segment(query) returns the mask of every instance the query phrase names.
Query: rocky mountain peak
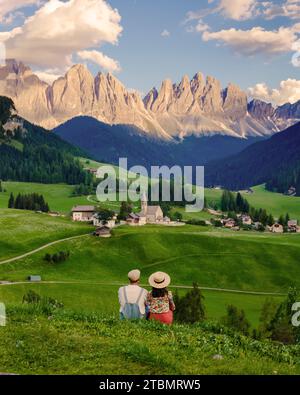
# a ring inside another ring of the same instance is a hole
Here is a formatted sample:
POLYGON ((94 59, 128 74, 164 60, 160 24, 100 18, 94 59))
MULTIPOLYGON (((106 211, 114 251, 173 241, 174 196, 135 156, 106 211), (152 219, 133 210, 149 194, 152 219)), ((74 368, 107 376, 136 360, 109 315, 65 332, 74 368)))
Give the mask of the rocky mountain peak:
POLYGON ((231 117, 233 116, 236 118, 241 118, 245 116, 247 112, 247 105, 248 101, 246 93, 243 91, 236 85, 230 82, 228 86, 223 92, 223 108, 225 112, 228 112, 231 117))
POLYGON ((267 103, 257 99, 253 99, 248 105, 248 109, 249 113, 253 115, 255 118, 260 119, 268 118, 273 116, 275 112, 275 109, 271 103, 267 103))
POLYGON ((241 90, 237 85, 230 83, 226 89, 222 90, 221 84, 216 78, 209 76, 205 79, 202 73, 198 72, 191 80, 185 74, 178 84, 173 84, 171 80, 167 79, 163 81, 159 90, 152 88, 143 100, 137 92, 127 90, 125 86, 112 74, 97 73, 95 79, 85 65, 75 65, 63 76, 59 78, 50 86, 42 81, 23 63, 8 59, 5 66, 0 67, 0 94, 12 98, 20 115, 32 122, 48 128, 52 128, 72 118, 82 115, 90 116, 110 124, 128 124, 136 126, 158 138, 169 139, 178 136, 184 137, 189 134, 205 135, 219 133, 239 137, 251 135, 265 135, 285 128, 289 124, 300 118, 300 102, 292 105, 288 104, 275 110, 270 104, 254 100, 248 106, 246 93, 241 90))

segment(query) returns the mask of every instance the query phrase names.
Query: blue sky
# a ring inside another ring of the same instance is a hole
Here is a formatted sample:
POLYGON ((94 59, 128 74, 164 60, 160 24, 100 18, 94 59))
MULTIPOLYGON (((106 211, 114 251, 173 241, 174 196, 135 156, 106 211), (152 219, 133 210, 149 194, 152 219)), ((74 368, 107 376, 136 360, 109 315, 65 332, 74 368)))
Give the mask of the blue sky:
POLYGON ((252 88, 251 92, 254 96, 280 104, 280 101, 295 101, 300 99, 299 67, 292 63, 292 56, 297 52, 300 35, 300 0, 278 0, 270 2, 255 0, 118 0, 44 0, 2 0, 5 4, 0 6, 0 37, 7 47, 8 57, 18 57, 43 76, 49 75, 49 79, 64 72, 74 62, 85 62, 94 74, 100 69, 112 71, 127 87, 146 93, 154 86, 159 87, 163 79, 169 78, 178 83, 183 75, 187 74, 191 77, 198 71, 215 76, 225 87, 230 81, 240 85, 243 89, 252 88), (69 11, 59 10, 64 2, 69 11), (90 20, 95 17, 96 26, 90 26, 90 20), (76 26, 76 30, 69 28, 72 24, 76 26), (54 32, 52 37, 45 37, 54 32), (33 20, 27 21, 31 15, 33 20))

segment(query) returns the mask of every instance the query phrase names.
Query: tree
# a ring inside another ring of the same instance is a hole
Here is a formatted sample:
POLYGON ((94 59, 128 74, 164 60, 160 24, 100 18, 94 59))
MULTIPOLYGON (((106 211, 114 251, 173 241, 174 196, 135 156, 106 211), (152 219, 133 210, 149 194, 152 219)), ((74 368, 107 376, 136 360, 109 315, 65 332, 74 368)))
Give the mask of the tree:
POLYGON ((97 212, 96 215, 99 221, 100 221, 104 224, 107 224, 108 220, 111 220, 114 216, 115 215, 114 211, 108 210, 110 209, 100 208, 101 207, 97 208, 97 212))
POLYGON ((284 216, 282 215, 280 215, 278 222, 280 225, 285 226, 286 225, 284 216))
POLYGON ((11 193, 9 199, 8 204, 8 208, 12 209, 13 207, 14 209, 15 203, 14 197, 13 193, 11 193))
POLYGON ((273 299, 267 298, 263 304, 259 320, 260 324, 258 330, 260 339, 261 338, 269 338, 271 335, 270 327, 270 323, 274 316, 278 308, 278 306, 274 301, 273 299))
POLYGON ((205 311, 204 300, 205 299, 197 283, 193 283, 193 289, 184 296, 180 298, 177 291, 174 298, 174 302, 176 306, 175 315, 175 319, 180 322, 191 323, 201 322, 201 321, 205 320, 206 315, 205 311))
POLYGON ((267 221, 267 225, 269 226, 273 226, 275 222, 274 218, 272 214, 269 214, 267 221))
POLYGON ((226 326, 233 329, 238 331, 245 335, 249 335, 250 324, 248 320, 246 318, 244 310, 239 310, 236 306, 232 305, 228 305, 227 308, 227 314, 226 316, 222 318, 222 323, 226 326))
POLYGON ((289 220, 290 222, 290 217, 288 213, 287 212, 285 219, 285 224, 287 227, 289 220))
POLYGON ((126 219, 131 212, 132 214, 132 205, 129 203, 124 201, 124 202, 121 203, 120 212, 118 216, 118 219, 121 220, 126 220, 126 219))
POLYGON ((287 298, 280 304, 274 316, 270 322, 269 328, 271 335, 271 339, 287 344, 293 344, 300 339, 300 328, 292 327, 291 321, 293 313, 292 308, 293 304, 298 301, 299 294, 295 287, 290 287, 287 298))
POLYGON ((173 212, 175 213, 171 215, 172 219, 172 220, 180 222, 180 220, 181 222, 183 217, 182 214, 180 212, 176 211, 177 212, 173 212))

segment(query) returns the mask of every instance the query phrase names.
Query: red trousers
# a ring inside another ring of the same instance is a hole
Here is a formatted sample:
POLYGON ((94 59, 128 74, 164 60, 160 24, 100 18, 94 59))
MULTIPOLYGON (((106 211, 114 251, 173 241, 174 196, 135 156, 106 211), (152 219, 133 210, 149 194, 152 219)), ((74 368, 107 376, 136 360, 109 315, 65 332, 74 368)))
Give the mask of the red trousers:
POLYGON ((150 313, 150 318, 148 319, 153 320, 159 321, 162 323, 167 325, 171 325, 173 322, 173 312, 170 310, 169 312, 163 313, 157 314, 159 313, 150 313))

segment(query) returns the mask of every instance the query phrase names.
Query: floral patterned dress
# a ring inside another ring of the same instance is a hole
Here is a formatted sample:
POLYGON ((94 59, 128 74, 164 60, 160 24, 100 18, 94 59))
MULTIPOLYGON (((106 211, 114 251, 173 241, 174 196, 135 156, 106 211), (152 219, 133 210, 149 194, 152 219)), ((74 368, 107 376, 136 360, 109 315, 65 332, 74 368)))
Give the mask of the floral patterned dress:
POLYGON ((162 297, 153 297, 151 292, 148 293, 146 303, 148 308, 150 312, 150 320, 156 320, 161 322, 165 324, 171 325, 173 321, 173 312, 175 309, 175 305, 173 299, 172 291, 168 291, 166 295, 162 297))

